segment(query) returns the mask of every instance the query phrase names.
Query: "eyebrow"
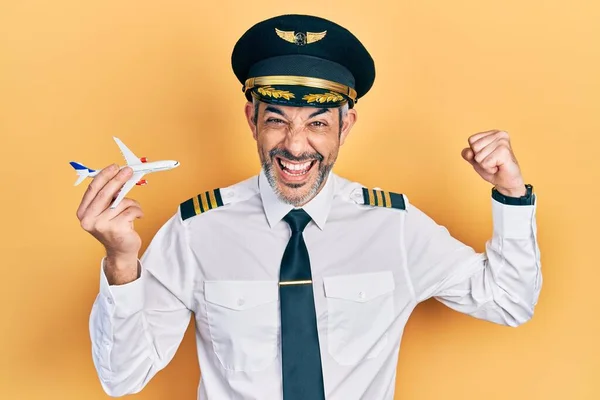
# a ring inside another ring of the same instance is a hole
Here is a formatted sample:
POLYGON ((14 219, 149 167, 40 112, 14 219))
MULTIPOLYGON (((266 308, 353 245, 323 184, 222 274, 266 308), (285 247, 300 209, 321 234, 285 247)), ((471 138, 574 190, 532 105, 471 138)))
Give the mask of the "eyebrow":
POLYGON ((309 119, 317 116, 322 114, 330 112, 330 109, 328 108, 322 108, 317 111, 313 113, 309 116, 309 119))
MULTIPOLYGON (((286 114, 281 110, 280 109, 273 106, 267 106, 265 109, 265 113, 268 112, 272 112, 276 114, 280 115, 286 118, 288 118, 286 114)), ((322 108, 317 111, 309 115, 308 119, 310 119, 322 114, 331 112, 329 108, 322 108)))
POLYGON ((273 106, 267 106, 265 109, 265 113, 268 112, 272 112, 276 114, 280 115, 286 118, 288 118, 286 114, 281 110, 273 106))

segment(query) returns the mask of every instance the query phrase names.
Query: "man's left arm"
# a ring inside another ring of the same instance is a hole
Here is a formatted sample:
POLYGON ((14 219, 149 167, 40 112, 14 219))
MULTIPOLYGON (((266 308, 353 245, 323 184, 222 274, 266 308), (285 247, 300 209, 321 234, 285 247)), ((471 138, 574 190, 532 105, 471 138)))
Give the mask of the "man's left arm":
POLYGON ((444 227, 437 224, 414 206, 409 206, 405 226, 405 238, 407 242, 408 265, 418 301, 433 297, 447 306, 460 312, 503 325, 518 326, 531 318, 540 293, 542 280, 539 249, 537 241, 536 212, 536 197, 530 185, 525 185, 507 134, 501 131, 481 132, 469 138, 469 147, 463 150, 462 154, 480 176, 493 185, 491 203, 493 222, 493 235, 486 243, 485 253, 476 253, 469 247, 452 237, 444 227))

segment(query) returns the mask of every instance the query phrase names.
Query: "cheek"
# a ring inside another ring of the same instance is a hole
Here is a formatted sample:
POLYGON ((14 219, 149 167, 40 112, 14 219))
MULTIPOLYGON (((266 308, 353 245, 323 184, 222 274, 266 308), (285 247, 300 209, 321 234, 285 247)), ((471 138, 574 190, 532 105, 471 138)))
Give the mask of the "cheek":
POLYGON ((272 137, 267 134, 263 131, 262 131, 258 133, 257 140, 257 144, 259 152, 266 157, 271 149, 273 148, 272 141, 273 143, 272 137))
POLYGON ((309 141, 312 148, 323 156, 326 160, 337 154, 338 149, 340 144, 337 130, 334 132, 329 132, 325 133, 313 134, 309 136, 309 141))
POLYGON ((261 128, 259 127, 258 137, 257 140, 259 144, 259 147, 269 150, 275 147, 284 140, 285 136, 285 132, 282 130, 271 129, 263 127, 261 128))

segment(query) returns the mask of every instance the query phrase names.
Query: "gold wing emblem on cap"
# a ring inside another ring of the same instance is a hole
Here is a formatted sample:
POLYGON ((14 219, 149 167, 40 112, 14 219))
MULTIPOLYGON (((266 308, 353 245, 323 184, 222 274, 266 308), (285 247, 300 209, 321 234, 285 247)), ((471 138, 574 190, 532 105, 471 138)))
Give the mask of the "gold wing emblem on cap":
POLYGON ((327 31, 322 31, 324 32, 317 33, 307 32, 307 44, 313 43, 319 41, 325 37, 327 33, 327 31))
POLYGON ((303 32, 287 31, 280 30, 275 28, 277 35, 282 39, 288 42, 301 46, 317 42, 323 39, 326 35, 328 31, 324 31, 319 33, 308 32, 304 33, 303 32))
POLYGON ((284 40, 289 42, 291 43, 295 43, 295 32, 293 31, 283 31, 276 28, 275 29, 275 30, 278 36, 284 40))

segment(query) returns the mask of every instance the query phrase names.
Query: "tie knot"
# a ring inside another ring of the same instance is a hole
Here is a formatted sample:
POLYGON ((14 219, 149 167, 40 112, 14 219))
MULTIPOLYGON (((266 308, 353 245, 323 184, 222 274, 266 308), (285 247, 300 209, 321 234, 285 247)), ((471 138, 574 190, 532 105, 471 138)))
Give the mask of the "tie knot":
POLYGON ((310 221, 311 217, 302 209, 297 209, 291 211, 283 218, 289 225, 293 233, 294 232, 302 232, 310 221))

